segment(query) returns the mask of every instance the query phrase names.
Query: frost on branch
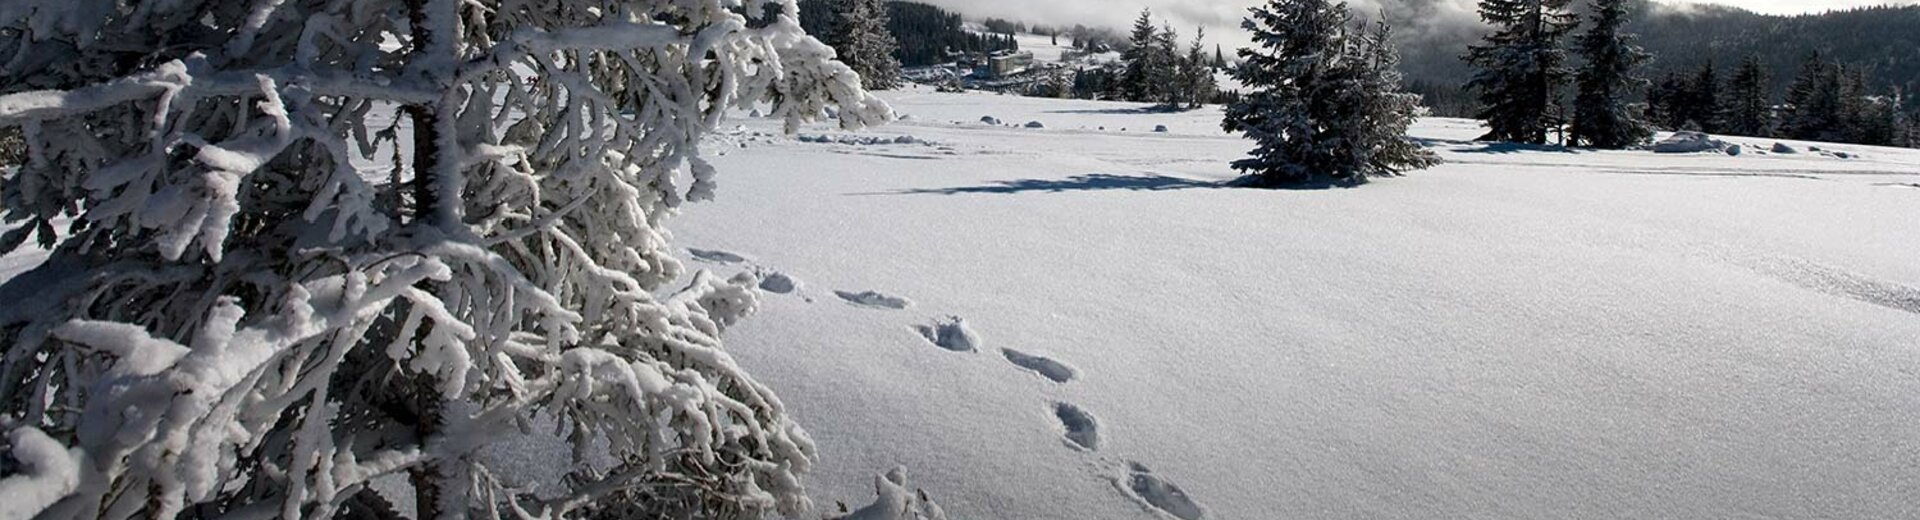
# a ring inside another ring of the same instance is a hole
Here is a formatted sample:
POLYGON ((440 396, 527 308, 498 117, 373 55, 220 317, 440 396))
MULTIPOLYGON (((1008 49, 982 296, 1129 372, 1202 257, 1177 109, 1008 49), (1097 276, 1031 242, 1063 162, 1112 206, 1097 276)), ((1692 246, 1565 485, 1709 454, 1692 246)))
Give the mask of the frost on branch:
POLYGON ((795 514, 810 508, 800 482, 814 458, 812 444, 771 392, 744 372, 721 347, 720 334, 757 306, 751 282, 696 273, 678 293, 660 292, 683 275, 661 223, 683 203, 712 196, 716 171, 701 159, 701 140, 729 109, 770 102, 791 128, 838 106, 841 126, 856 128, 892 117, 827 47, 802 33, 790 0, 10 0, 0 3, 0 127, 19 127, 28 154, 0 179, 0 217, 18 226, 0 238, 0 253, 32 242, 56 249, 48 263, 0 287, 0 313, 0 429, 9 433, 0 462, 0 490, 8 518, 330 517, 341 510, 391 512, 367 486, 376 477, 403 476, 421 517, 554 517, 634 513, 655 516, 795 514), (475 453, 501 438, 554 435, 576 446, 561 487, 536 493, 509 485, 475 453))

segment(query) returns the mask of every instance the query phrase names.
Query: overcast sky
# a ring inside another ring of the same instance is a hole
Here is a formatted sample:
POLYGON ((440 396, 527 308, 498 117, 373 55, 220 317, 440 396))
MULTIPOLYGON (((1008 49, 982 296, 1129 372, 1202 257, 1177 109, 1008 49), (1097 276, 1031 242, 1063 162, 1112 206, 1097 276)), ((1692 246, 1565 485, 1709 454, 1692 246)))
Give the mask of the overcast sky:
MULTIPOLYGON (((1246 39, 1235 34, 1247 7, 1261 3, 1261 0, 920 0, 961 12, 972 17, 996 16, 1033 23, 1100 26, 1125 29, 1143 8, 1151 8, 1157 18, 1170 21, 1184 38, 1190 37, 1195 26, 1204 26, 1210 34, 1219 37, 1208 39, 1232 47, 1243 45, 1246 39)), ((1397 27, 1404 37, 1408 31, 1449 30, 1478 22, 1474 10, 1475 0, 1349 0, 1357 14, 1378 12, 1382 2, 1398 6, 1417 5, 1422 14, 1416 18, 1430 22, 1432 27, 1397 27)), ((1704 3, 1726 4, 1761 12, 1780 14, 1802 13, 1861 6, 1889 4, 1917 4, 1920 0, 1659 0, 1670 4, 1704 3)))

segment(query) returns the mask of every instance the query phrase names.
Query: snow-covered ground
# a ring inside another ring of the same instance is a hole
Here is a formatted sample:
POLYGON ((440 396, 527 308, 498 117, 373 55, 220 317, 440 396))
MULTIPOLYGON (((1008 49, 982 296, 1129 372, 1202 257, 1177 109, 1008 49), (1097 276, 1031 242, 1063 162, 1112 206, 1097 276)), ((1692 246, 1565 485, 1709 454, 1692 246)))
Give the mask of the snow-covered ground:
MULTIPOLYGON (((1248 142, 1218 132, 1218 109, 1164 115, 1123 104, 908 90, 885 95, 908 120, 858 135, 816 124, 789 140, 774 121, 742 118, 719 147, 720 200, 693 205, 669 225, 695 267, 768 274, 763 311, 731 331, 727 345, 758 378, 775 388, 822 448, 810 486, 823 505, 872 501, 873 476, 897 465, 955 518, 1920 518, 1920 285, 1920 151, 1789 142, 1800 154, 1762 154, 1774 141, 1734 138, 1746 155, 1570 151, 1473 143, 1473 121, 1426 119, 1413 132, 1443 152, 1447 165, 1355 189, 1268 191, 1222 187, 1248 142)), ((44 255, 30 248, 0 259, 0 278, 36 264, 44 255)))
POLYGON ((1920 152, 1837 145, 1795 154, 1754 154, 1774 141, 1730 138, 1751 151, 1741 157, 1536 149, 1475 143, 1472 121, 1424 120, 1413 133, 1441 150, 1447 165, 1355 189, 1266 191, 1220 187, 1249 143, 1218 132, 1218 110, 1158 115, 1126 105, 917 90, 887 94, 908 120, 861 136, 912 137, 893 144, 810 127, 811 142, 772 137, 774 122, 746 120, 717 164, 723 173, 720 200, 694 206, 670 225, 701 266, 721 271, 760 270, 781 275, 762 312, 731 332, 729 348, 782 395, 822 447, 823 460, 810 483, 822 503, 871 501, 873 475, 896 465, 957 518, 1151 518, 1161 513, 1212 518, 1912 518, 1920 510, 1920 242, 1920 152))

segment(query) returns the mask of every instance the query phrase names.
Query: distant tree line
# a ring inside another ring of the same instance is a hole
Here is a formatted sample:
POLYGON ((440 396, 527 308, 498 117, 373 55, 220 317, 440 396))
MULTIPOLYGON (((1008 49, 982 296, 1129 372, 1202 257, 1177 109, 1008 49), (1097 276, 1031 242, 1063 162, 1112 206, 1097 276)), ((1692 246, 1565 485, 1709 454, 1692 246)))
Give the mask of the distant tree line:
POLYGON ((1875 88, 1865 68, 1848 66, 1817 55, 1807 59, 1778 104, 1770 87, 1774 78, 1759 55, 1745 58, 1727 81, 1710 61, 1688 72, 1670 72, 1653 84, 1641 78, 1652 58, 1629 30, 1634 6, 1647 6, 1639 0, 1593 0, 1586 10, 1591 20, 1586 31, 1572 41, 1581 61, 1576 72, 1566 48, 1570 36, 1580 25, 1579 15, 1569 9, 1569 0, 1481 0, 1480 17, 1495 29, 1464 58, 1476 71, 1466 88, 1477 96, 1475 116, 1486 121, 1490 130, 1484 139, 1544 145, 1556 131, 1564 144, 1616 149, 1643 143, 1656 128, 1892 146, 1916 146, 1916 109, 1898 85, 1875 88), (1570 110, 1563 89, 1575 85, 1570 110))
POLYGON ((1920 147, 1919 109, 1898 86, 1876 91, 1865 68, 1845 65, 1816 53, 1806 58, 1777 104, 1769 87, 1774 76, 1757 56, 1745 58, 1726 81, 1711 62, 1689 74, 1669 73, 1647 93, 1654 122, 1665 128, 1760 137, 1770 137, 1889 146, 1920 147))
MULTIPOLYGON (((923 66, 951 62, 953 53, 988 53, 1004 50, 1018 50, 1018 45, 1011 33, 981 34, 965 30, 962 15, 927 4, 903 1, 890 1, 885 3, 887 21, 885 26, 898 44, 892 55, 903 66, 923 66)), ((799 4, 802 26, 809 34, 820 35, 834 34, 837 30, 837 18, 834 14, 833 4, 841 0, 801 0, 799 4)))

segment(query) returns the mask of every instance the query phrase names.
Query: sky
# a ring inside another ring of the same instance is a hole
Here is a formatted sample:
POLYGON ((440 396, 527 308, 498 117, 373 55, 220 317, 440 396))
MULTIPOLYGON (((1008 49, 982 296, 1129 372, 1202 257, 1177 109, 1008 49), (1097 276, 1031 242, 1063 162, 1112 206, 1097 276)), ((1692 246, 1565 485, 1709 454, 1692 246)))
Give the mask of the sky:
MULTIPOLYGON (((1184 38, 1190 37, 1195 27, 1203 26, 1213 37, 1208 40, 1234 47, 1244 44, 1245 38, 1236 34, 1246 8, 1258 4, 1261 0, 920 0, 976 17, 994 16, 1032 23, 1101 26, 1122 29, 1129 27, 1142 8, 1152 8, 1157 19, 1169 20, 1184 38)), ((1474 8, 1477 0, 1349 0, 1356 13, 1379 13, 1382 3, 1421 10, 1419 18, 1430 23, 1416 27, 1395 27, 1402 36, 1419 37, 1425 31, 1455 31, 1478 23, 1474 8)), ((1770 14, 1795 14, 1881 4, 1920 4, 1920 0, 1659 0, 1671 4, 1719 3, 1770 14)))

